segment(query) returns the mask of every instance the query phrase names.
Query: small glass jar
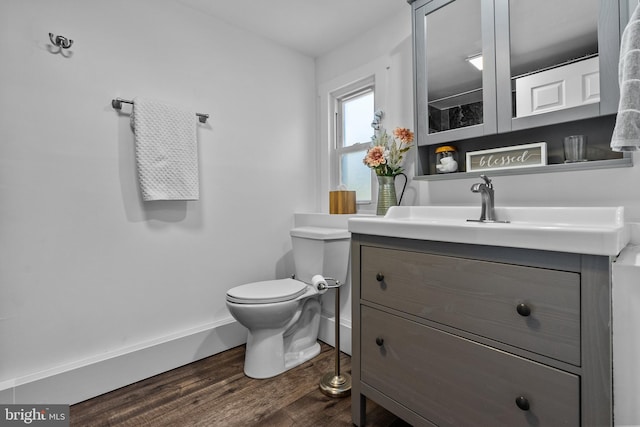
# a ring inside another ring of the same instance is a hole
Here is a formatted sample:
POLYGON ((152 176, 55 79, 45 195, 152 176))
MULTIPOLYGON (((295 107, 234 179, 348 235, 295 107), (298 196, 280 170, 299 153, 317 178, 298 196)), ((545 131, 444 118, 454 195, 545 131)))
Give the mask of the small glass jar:
POLYGON ((435 149, 435 153, 436 157, 435 162, 435 166, 437 173, 450 173, 458 171, 458 156, 456 148, 452 146, 442 146, 435 149))

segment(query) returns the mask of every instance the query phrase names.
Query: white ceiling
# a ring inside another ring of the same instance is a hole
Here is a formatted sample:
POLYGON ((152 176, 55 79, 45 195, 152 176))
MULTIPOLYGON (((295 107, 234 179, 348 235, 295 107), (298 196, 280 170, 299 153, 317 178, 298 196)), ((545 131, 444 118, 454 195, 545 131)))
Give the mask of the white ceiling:
POLYGON ((176 0, 208 15, 214 16, 228 23, 249 31, 309 56, 314 57, 327 53, 370 29, 384 25, 385 19, 398 13, 410 13, 410 6, 406 0, 176 0))

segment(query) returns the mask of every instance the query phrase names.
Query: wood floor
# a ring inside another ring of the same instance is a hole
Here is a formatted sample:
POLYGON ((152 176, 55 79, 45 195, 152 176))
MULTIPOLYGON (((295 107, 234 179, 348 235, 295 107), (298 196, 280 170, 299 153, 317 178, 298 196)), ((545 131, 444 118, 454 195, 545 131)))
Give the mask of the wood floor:
MULTIPOLYGON (((246 377, 243 372, 244 345, 74 405, 70 408, 70 423, 71 427, 88 426, 152 426, 156 427, 207 426, 268 426, 281 427, 290 426, 335 427, 352 425, 350 398, 331 398, 324 395, 318 390, 318 383, 323 374, 334 371, 334 349, 322 343, 322 351, 316 358, 277 377, 264 380, 257 380, 246 377)), ((367 426, 384 427, 407 427, 408 425, 372 402, 367 401, 367 426)), ((349 355, 341 354, 341 370, 346 373, 351 371, 349 355)))

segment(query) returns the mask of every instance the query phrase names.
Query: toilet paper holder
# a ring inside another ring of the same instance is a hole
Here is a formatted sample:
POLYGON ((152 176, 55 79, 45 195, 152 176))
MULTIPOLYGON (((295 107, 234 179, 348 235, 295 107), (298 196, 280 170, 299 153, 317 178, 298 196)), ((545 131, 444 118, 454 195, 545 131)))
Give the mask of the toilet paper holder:
POLYGON ((320 380, 319 387, 322 393, 330 397, 345 397, 351 395, 351 388, 352 380, 349 374, 340 372, 340 288, 342 283, 333 278, 317 275, 312 278, 312 284, 320 291, 325 291, 329 289, 335 289, 335 332, 334 337, 335 359, 335 365, 334 372, 330 372, 324 375, 320 380), (328 281, 334 283, 329 285, 328 281))
POLYGON ((336 279, 329 277, 325 277, 318 275, 312 278, 312 282, 315 287, 320 291, 341 287, 342 284, 336 279), (335 282, 331 286, 327 281, 335 282))

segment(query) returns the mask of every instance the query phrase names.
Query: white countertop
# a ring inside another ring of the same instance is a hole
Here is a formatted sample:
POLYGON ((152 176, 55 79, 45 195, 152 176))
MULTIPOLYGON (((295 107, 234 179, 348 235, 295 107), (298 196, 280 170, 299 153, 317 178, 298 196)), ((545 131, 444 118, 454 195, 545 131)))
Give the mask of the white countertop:
POLYGON ((626 246, 630 239, 630 226, 624 223, 624 207, 501 207, 495 209, 497 220, 510 221, 506 223, 488 223, 470 222, 466 219, 479 219, 480 207, 454 206, 403 206, 390 208, 386 216, 373 216, 351 217, 348 221, 349 232, 355 233, 412 239, 523 248, 586 254, 615 256, 626 246))

